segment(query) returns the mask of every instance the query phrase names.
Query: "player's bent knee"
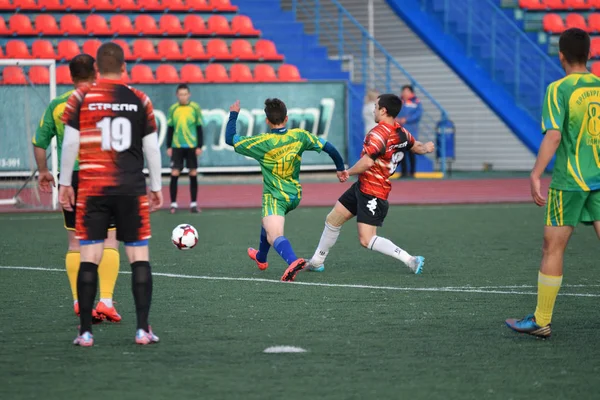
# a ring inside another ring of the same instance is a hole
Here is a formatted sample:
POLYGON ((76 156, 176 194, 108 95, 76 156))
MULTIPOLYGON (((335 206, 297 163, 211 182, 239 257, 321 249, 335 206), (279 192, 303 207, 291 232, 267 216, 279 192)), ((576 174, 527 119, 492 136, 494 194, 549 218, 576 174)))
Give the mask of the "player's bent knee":
POLYGON ((332 227, 337 228, 341 228, 342 225, 348 220, 345 215, 344 215, 338 211, 334 208, 327 216, 326 219, 326 223, 332 227))
POLYGON ((359 240, 362 247, 368 248, 370 244, 373 237, 374 236, 363 235, 359 235, 359 240))

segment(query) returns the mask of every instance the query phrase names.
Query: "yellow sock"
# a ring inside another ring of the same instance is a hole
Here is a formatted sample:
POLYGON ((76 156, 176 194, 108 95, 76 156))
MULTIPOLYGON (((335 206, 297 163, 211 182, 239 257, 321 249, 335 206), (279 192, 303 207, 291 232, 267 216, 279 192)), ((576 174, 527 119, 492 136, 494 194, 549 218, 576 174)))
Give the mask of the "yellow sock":
POLYGON ((78 301, 77 290, 77 279, 80 266, 80 251, 68 251, 66 255, 65 261, 66 269, 74 301, 78 301))
POLYGON ((120 266, 120 258, 118 250, 113 248, 105 248, 104 250, 102 259, 98 267, 100 298, 103 299, 108 299, 112 300, 120 266))
POLYGON ((562 276, 554 276, 546 275, 539 271, 538 280, 538 292, 537 305, 535 315, 536 323, 542 327, 547 325, 551 322, 554 305, 562 282, 562 276))

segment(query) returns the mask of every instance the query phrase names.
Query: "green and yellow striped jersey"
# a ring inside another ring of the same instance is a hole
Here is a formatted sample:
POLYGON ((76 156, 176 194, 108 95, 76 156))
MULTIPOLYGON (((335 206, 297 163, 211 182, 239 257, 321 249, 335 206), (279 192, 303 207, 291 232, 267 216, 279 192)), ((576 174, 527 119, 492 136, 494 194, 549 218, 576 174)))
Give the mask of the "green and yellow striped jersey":
POLYGON ((172 148, 194 148, 198 146, 197 127, 199 125, 203 125, 202 112, 200 107, 196 102, 191 102, 186 105, 175 103, 169 108, 167 118, 167 126, 174 128, 172 143, 172 148))

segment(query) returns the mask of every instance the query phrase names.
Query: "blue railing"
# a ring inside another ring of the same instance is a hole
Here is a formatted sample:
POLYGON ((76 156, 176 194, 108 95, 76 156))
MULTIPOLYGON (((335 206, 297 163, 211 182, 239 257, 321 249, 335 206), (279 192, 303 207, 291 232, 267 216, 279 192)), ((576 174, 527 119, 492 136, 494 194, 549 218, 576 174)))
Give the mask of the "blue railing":
POLYGON ((458 39, 464 46, 467 56, 476 60, 479 65, 486 69, 492 80, 504 87, 515 99, 516 104, 536 120, 540 119, 544 93, 547 85, 563 75, 561 68, 492 0, 420 0, 422 10, 435 17, 441 24, 445 33, 458 39))
MULTIPOLYGON (((438 122, 448 120, 447 111, 397 62, 380 43, 376 41, 362 25, 336 0, 291 0, 291 10, 297 20, 304 21, 320 42, 328 46, 330 51, 335 49, 338 57, 352 56, 358 63, 359 73, 354 76, 353 82, 365 84, 369 88, 379 92, 400 93, 403 84, 412 84, 424 105, 424 110, 419 127, 419 134, 423 139, 435 141, 438 122), (373 51, 368 51, 371 46, 373 51)), ((439 170, 446 173, 446 155, 445 141, 441 141, 439 170)))

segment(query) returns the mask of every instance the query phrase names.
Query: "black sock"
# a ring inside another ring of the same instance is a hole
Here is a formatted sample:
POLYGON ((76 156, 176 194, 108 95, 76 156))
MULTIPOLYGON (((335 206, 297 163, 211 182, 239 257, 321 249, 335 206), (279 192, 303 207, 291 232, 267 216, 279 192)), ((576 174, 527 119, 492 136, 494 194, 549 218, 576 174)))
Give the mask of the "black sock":
POLYGON ((150 265, 148 261, 138 261, 131 264, 132 272, 132 290, 134 298, 137 318, 137 329, 142 329, 147 332, 149 331, 148 323, 148 319, 152 295, 153 285, 150 265))
POLYGON ((96 296, 98 281, 98 265, 90 262, 82 262, 81 261, 77 279, 77 286, 78 300, 80 312, 80 335, 87 331, 87 332, 91 332, 92 322, 92 313, 94 301, 96 296))
POLYGON ((171 175, 170 186, 170 193, 171 201, 172 203, 176 203, 177 199, 178 176, 175 176, 171 175))
POLYGON ((198 181, 197 176, 191 176, 190 174, 190 188, 191 202, 196 202, 197 198, 198 185, 198 181))

